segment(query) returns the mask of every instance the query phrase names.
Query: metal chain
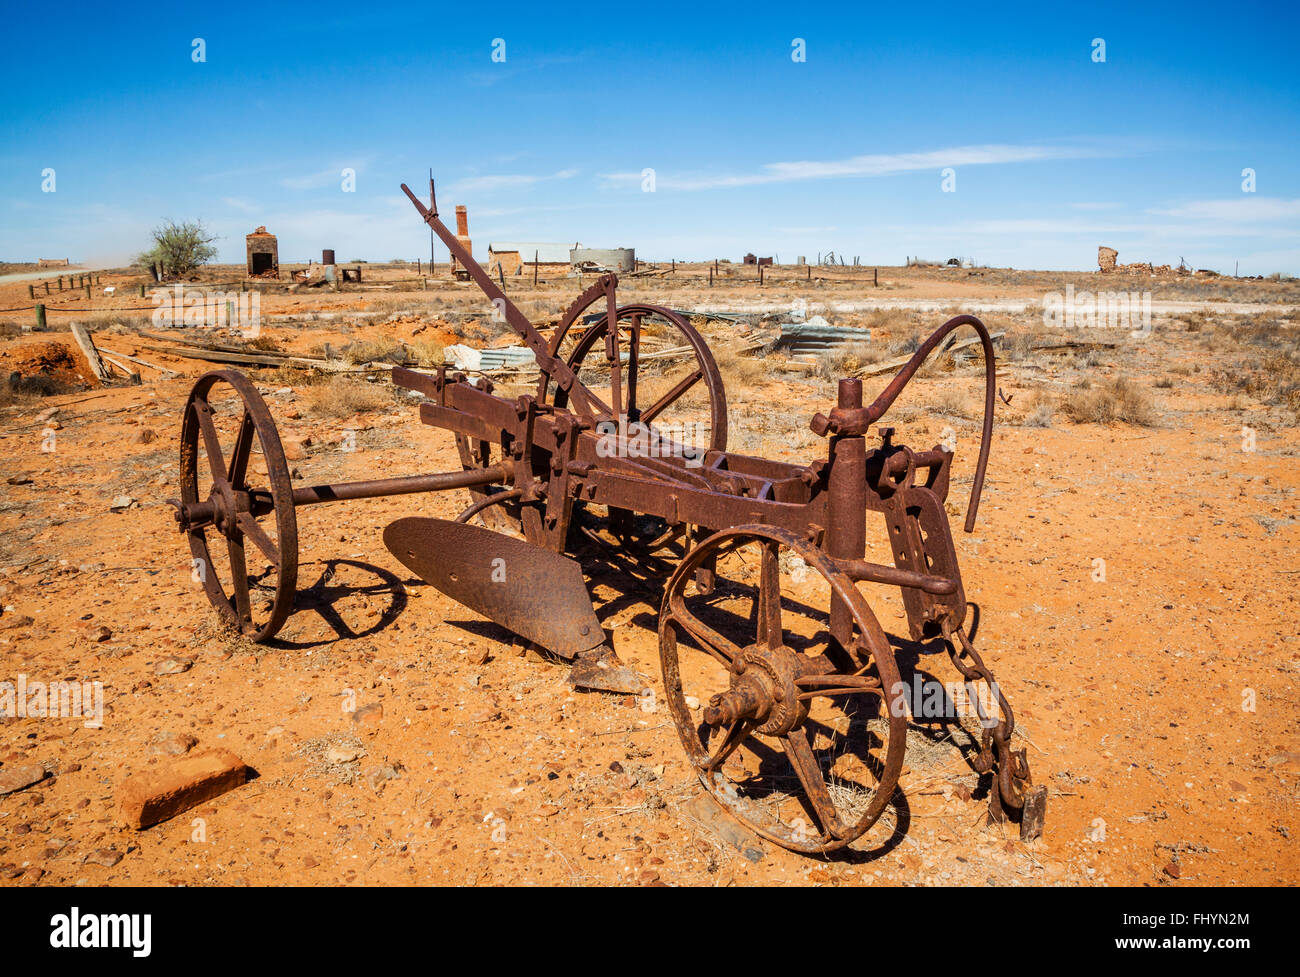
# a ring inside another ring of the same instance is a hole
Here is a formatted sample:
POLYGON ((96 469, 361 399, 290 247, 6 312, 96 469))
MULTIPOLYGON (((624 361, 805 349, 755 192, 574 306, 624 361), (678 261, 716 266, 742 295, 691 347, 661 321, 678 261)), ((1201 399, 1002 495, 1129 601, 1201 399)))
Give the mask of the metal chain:
POLYGON ((1026 752, 1011 750, 1011 738, 1015 728, 1013 711, 990 671, 962 628, 953 629, 945 620, 941 625, 951 662, 968 683, 983 681, 996 695, 1001 715, 995 724, 991 724, 979 696, 974 697, 976 710, 983 728, 980 753, 973 762, 976 771, 982 774, 997 769, 996 779, 1001 797, 1006 805, 1016 808, 1023 806, 1023 784, 1029 784, 1030 775, 1026 752), (962 659, 970 659, 969 665, 962 659))

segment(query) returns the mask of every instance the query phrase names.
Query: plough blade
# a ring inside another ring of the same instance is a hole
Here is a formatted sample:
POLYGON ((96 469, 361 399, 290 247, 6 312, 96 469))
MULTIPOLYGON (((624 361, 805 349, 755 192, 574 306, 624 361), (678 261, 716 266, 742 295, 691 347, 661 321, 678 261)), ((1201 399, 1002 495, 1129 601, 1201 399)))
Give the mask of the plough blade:
POLYGON ((569 682, 575 688, 621 694, 642 695, 650 687, 647 679, 621 661, 608 645, 579 654, 569 674, 569 682))
POLYGON ((529 543, 479 527, 436 518, 406 517, 389 524, 384 530, 384 544, 401 563, 441 592, 500 625, 558 655, 570 659, 605 640, 577 561, 529 543))

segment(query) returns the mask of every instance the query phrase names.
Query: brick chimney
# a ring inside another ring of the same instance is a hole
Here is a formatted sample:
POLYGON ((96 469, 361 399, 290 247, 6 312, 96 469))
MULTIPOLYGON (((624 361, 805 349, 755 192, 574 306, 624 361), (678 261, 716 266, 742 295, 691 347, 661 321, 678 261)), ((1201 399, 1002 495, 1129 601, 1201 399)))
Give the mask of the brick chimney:
MULTIPOLYGON (((468 234, 468 225, 467 208, 463 205, 457 205, 455 209, 457 228, 457 242, 472 256, 472 242, 468 234)), ((451 272, 458 277, 467 277, 466 273, 459 268, 459 263, 453 254, 451 261, 451 272)))

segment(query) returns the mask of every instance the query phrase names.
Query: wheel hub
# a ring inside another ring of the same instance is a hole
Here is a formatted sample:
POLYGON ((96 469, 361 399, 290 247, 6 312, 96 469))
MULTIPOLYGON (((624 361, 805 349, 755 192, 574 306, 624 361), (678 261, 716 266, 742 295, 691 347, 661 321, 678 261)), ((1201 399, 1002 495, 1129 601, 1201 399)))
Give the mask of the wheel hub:
POLYGON ((250 500, 247 492, 237 492, 228 481, 222 479, 214 482, 207 501, 211 509, 213 525, 219 533, 228 537, 238 529, 237 517, 240 511, 250 511, 250 500))
POLYGON ((808 703, 800 700, 795 680, 801 673, 801 656, 788 647, 769 648, 765 646, 751 645, 743 651, 733 664, 728 691, 714 695, 704 711, 704 721, 712 726, 749 718, 758 723, 757 732, 772 735, 784 735, 798 726, 808 715, 808 703))

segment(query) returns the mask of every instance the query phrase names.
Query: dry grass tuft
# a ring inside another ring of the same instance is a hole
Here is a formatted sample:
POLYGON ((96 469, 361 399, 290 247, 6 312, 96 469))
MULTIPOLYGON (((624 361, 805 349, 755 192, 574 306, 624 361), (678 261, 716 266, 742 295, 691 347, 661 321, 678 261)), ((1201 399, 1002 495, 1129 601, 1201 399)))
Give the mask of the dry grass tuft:
POLYGON ((883 350, 868 343, 853 343, 829 350, 818 358, 816 366, 815 375, 824 379, 836 380, 854 375, 865 366, 878 362, 883 358, 883 350))
POLYGON ((737 352, 733 348, 724 347, 714 350, 715 361, 726 385, 729 390, 735 385, 748 385, 764 379, 769 372, 768 367, 764 360, 752 355, 744 355, 737 352))
POLYGON ((417 341, 409 345, 409 352, 414 358, 417 365, 423 367, 435 367, 444 364, 444 346, 435 340, 430 339, 417 341))
POLYGON ((1153 426, 1157 419, 1150 397, 1142 388, 1126 377, 1119 376, 1094 387, 1090 386, 1081 388, 1065 396, 1060 403, 1060 409, 1068 418, 1076 423, 1095 423, 1104 424, 1123 423, 1140 426, 1153 426))
POLYGON ((379 410, 392 405, 393 398, 390 390, 348 377, 336 376, 325 382, 307 387, 304 393, 304 399, 309 410, 313 413, 329 417, 348 417, 363 412, 379 410))
POLYGON ((1051 402, 1036 396, 1022 422, 1023 426, 1038 428, 1050 428, 1053 422, 1055 410, 1051 402))
POLYGON ((930 401, 929 406, 933 411, 944 415, 966 419, 972 418, 973 414, 969 408, 967 395, 960 390, 953 388, 949 388, 938 392, 930 401))
POLYGON ((404 363, 406 359, 405 349, 398 341, 386 336, 381 336, 375 339, 359 341, 351 344, 342 350, 342 356, 346 362, 355 365, 385 360, 397 363, 404 363))

